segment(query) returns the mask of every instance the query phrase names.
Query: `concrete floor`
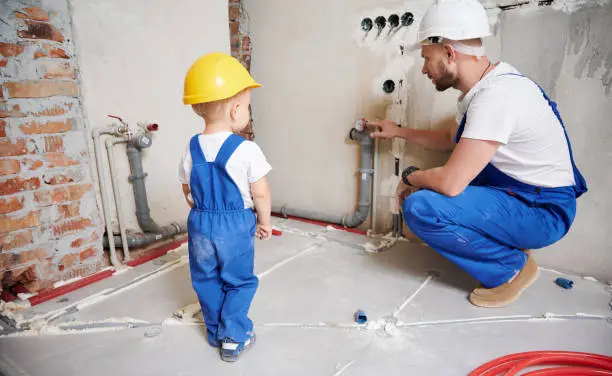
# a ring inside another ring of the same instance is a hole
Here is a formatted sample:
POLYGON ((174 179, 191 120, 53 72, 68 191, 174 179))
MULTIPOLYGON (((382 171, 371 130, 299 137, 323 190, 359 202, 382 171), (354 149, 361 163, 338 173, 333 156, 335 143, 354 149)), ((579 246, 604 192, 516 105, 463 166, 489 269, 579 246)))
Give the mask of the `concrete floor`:
POLYGON ((260 277, 260 286, 251 309, 259 341, 237 364, 221 363, 217 351, 206 344, 202 322, 190 283, 184 248, 153 261, 38 306, 23 315, 32 330, 19 333, 5 333, 0 339, 0 365, 9 363, 23 375, 37 376, 72 375, 323 375, 465 375, 481 364, 505 354, 534 350, 573 350, 612 355, 612 318, 610 288, 597 282, 569 276, 576 282, 573 290, 564 290, 553 284, 559 273, 544 270, 540 279, 512 306, 500 309, 481 309, 468 304, 467 293, 479 284, 433 251, 418 244, 401 242, 386 251, 374 254, 365 252, 362 245, 374 241, 362 236, 290 220, 275 219, 275 225, 284 235, 256 245, 256 271, 260 277), (368 324, 359 327, 352 319, 357 308, 368 314, 368 324))

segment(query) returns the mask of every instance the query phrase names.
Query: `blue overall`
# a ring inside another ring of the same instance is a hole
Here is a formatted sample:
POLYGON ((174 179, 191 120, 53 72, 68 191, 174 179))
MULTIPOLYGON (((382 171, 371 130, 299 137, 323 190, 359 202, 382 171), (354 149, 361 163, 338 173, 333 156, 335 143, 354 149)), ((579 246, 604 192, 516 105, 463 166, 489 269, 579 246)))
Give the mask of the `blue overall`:
POLYGON ((190 150, 193 166, 190 177, 190 188, 194 203, 188 219, 188 238, 190 269, 192 284, 197 294, 205 321, 209 343, 215 347, 225 338, 241 343, 247 340, 253 330, 253 324, 247 315, 258 284, 258 279, 254 274, 254 239, 256 224, 256 215, 252 209, 245 209, 240 191, 226 170, 226 164, 238 146, 245 140, 241 136, 230 135, 221 147, 215 160, 210 163, 206 160, 196 134, 190 141, 190 150))
MULTIPOLYGON (((558 241, 568 232, 576 214, 576 198, 588 190, 586 182, 575 165, 569 139, 555 102, 551 101, 542 88, 538 86, 564 130, 573 169, 575 185, 555 188, 538 187, 523 183, 505 174, 489 163, 461 194, 455 197, 448 197, 430 190, 421 190, 410 195, 403 203, 402 207, 405 220, 411 231, 427 244, 481 282, 484 287, 493 288, 505 283, 523 268, 528 256, 521 249, 536 249, 548 246, 558 241)), ((454 141, 459 142, 466 123, 466 115, 464 115, 454 141)))

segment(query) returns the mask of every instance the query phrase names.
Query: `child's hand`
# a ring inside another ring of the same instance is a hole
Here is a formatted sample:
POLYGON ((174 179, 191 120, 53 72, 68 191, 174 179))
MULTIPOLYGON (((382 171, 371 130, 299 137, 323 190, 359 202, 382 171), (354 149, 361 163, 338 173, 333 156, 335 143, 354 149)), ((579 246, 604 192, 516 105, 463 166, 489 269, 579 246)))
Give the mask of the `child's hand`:
POLYGON ((271 225, 269 225, 257 224, 256 233, 257 238, 261 240, 267 240, 271 238, 272 234, 272 230, 271 225))

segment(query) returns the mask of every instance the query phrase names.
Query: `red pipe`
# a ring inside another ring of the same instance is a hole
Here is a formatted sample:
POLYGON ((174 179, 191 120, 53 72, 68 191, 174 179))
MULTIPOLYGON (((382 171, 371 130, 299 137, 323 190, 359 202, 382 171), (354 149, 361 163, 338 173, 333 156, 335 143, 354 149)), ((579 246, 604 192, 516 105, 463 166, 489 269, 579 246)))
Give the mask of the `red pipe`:
POLYGON ((580 369, 583 375, 612 375, 612 357, 589 353, 562 351, 536 351, 513 354, 495 359, 481 366, 470 373, 469 376, 515 376, 527 368, 535 366, 546 365, 562 365, 581 366, 579 367, 559 367, 536 371, 541 373, 532 372, 525 375, 538 375, 542 376, 559 375, 563 376, 576 374, 576 368, 580 369))
POLYGON ((330 226, 335 229, 358 234, 362 235, 366 235, 367 231, 359 229, 348 228, 334 224, 321 221, 304 218, 290 215, 284 215, 277 213, 272 213, 272 216, 283 218, 286 218, 298 221, 312 224, 325 227, 330 226))
MULTIPOLYGON (((94 283, 112 276, 115 271, 113 270, 105 270, 60 287, 41 291, 36 295, 28 299, 31 306, 34 306, 63 295, 83 287, 94 283)), ((146 254, 127 263, 128 266, 133 267, 140 265, 164 255, 183 244, 187 240, 182 240, 162 245, 151 250, 146 254)))

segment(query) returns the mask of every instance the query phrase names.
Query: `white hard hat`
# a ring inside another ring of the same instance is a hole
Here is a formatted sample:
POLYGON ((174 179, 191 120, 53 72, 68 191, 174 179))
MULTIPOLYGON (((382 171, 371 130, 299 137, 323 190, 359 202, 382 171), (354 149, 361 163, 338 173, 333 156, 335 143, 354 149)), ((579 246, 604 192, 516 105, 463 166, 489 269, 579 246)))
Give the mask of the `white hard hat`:
POLYGON ((414 47, 418 48, 421 44, 438 43, 443 39, 459 41, 460 40, 479 38, 485 37, 491 35, 487 14, 481 3, 477 0, 435 0, 422 18, 417 36, 417 43, 414 47))

